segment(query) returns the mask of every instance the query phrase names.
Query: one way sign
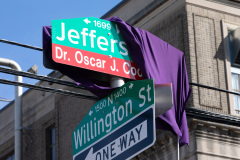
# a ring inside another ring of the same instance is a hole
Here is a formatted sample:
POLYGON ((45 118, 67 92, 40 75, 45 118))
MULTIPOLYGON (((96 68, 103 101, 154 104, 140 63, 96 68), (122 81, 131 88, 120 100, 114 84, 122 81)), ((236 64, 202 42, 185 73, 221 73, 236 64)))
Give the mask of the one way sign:
POLYGON ((154 89, 153 80, 143 80, 137 81, 129 82, 100 101, 93 106, 73 133, 73 160, 119 160, 130 159, 148 148, 154 144, 156 138, 155 135, 155 117, 154 94, 154 89))
POLYGON ((87 149, 76 156, 75 155, 74 160, 122 160, 131 158, 140 153, 153 144, 155 140, 155 136, 154 128, 153 123, 154 125, 154 121, 153 119, 149 119, 153 114, 154 109, 152 105, 151 108, 148 109, 141 114, 130 122, 117 130, 108 136, 87 149))

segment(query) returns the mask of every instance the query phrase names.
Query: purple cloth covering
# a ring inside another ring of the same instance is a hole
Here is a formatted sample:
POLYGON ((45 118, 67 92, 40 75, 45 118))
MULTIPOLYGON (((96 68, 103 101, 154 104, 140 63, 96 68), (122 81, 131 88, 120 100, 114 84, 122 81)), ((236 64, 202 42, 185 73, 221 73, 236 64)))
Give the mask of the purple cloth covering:
POLYGON ((172 131, 180 137, 180 146, 185 144, 189 144, 189 139, 187 121, 186 117, 185 108, 186 104, 191 92, 189 86, 186 67, 185 63, 184 54, 180 51, 149 32, 136 28, 135 28, 116 17, 112 17, 107 20, 117 23, 120 31, 127 45, 130 54, 138 66, 141 70, 145 79, 154 79, 154 84, 172 83, 173 87, 173 105, 172 109, 168 111, 157 119, 156 124, 158 129, 166 129, 172 131))
MULTIPOLYGON (((156 125, 158 129, 162 129, 169 130, 176 134, 180 137, 180 146, 183 146, 185 144, 189 144, 189 139, 187 122, 185 110, 185 106, 189 97, 191 92, 189 86, 186 67, 185 63, 184 54, 180 51, 147 31, 136 28, 126 23, 117 17, 113 17, 106 20, 108 20, 117 23, 119 29, 127 45, 130 54, 138 66, 141 70, 145 79, 154 79, 154 84, 172 83, 173 93, 173 105, 172 109, 160 116, 156 120, 156 125)), ((87 88, 92 92, 101 97, 108 95, 112 90, 111 88, 107 87, 102 87, 92 82, 90 82, 77 74, 77 70, 71 70, 75 67, 66 67, 66 65, 57 64, 54 62, 52 62, 55 69, 61 72, 87 88)), ((43 27, 43 45, 44 53, 49 59, 51 61, 51 47, 49 47, 51 42, 51 33, 49 27, 43 27)))

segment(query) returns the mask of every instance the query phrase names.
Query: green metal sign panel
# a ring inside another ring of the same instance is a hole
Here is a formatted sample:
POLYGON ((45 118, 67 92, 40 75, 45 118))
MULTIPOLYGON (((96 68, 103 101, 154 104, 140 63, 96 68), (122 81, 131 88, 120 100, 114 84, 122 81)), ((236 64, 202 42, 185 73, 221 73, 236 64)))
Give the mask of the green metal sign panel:
MULTIPOLYGON (((81 159, 87 159, 85 153, 86 152, 88 158, 90 154, 92 158, 98 159, 97 157, 103 156, 100 152, 96 151, 96 146, 103 145, 107 146, 116 142, 121 141, 121 136, 133 135, 138 136, 139 142, 132 141, 129 149, 136 145, 149 136, 153 137, 152 138, 147 147, 153 144, 155 140, 154 101, 154 87, 153 80, 142 80, 136 81, 129 82, 124 85, 109 95, 98 102, 94 105, 92 107, 72 134, 73 154, 74 159, 78 159, 79 155, 81 155, 81 159), (153 109, 152 110, 151 114, 147 116, 142 113, 148 113, 149 108, 153 109), (151 126, 152 130, 154 130, 150 132, 146 131, 148 126, 151 126), (125 132, 119 135, 116 135, 121 132, 117 130, 126 130, 126 134, 125 132), (148 119, 143 119, 147 117, 151 119, 151 125, 148 124, 148 119), (110 140, 110 142, 106 142, 106 141, 110 135, 113 139, 110 140), (141 120, 135 119, 139 117, 143 121, 140 123, 141 120), (130 125, 124 129, 123 129, 125 125, 130 125), (140 124, 130 124, 133 123, 139 123, 140 124), (141 130, 142 125, 144 129, 141 130), (137 133, 131 133, 135 131, 137 133)), ((119 148, 120 143, 115 149, 111 149, 117 153, 111 155, 113 156, 109 159, 114 159, 114 157, 119 156, 128 149, 124 149, 119 148)), ((131 155, 138 152, 134 148, 131 154, 131 155)), ((107 152, 104 148, 98 150, 107 152)), ((113 145, 110 147, 113 148, 113 145)))
POLYGON ((140 70, 132 60, 128 52, 128 50, 120 32, 119 31, 117 25, 109 21, 104 20, 92 17, 87 17, 83 18, 70 19, 56 20, 52 20, 52 57, 55 62, 73 66, 87 69, 110 74, 133 79, 142 79, 142 75, 140 70))

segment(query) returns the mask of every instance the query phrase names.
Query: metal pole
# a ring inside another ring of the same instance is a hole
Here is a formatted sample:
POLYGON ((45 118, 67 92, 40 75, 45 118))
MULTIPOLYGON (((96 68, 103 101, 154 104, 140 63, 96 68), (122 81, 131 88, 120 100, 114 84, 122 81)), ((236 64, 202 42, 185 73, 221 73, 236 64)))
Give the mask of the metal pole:
POLYGON ((177 158, 178 156, 177 160, 180 160, 180 155, 179 142, 179 136, 177 134, 177 158))
POLYGON ((120 77, 114 76, 111 75, 110 78, 110 87, 115 88, 120 87, 125 84, 124 79, 120 77))
MULTIPOLYGON (((22 155, 21 142, 21 129, 22 125, 21 108, 21 103, 22 87, 18 86, 15 86, 15 111, 14 115, 15 119, 15 128, 14 126, 15 134, 15 141, 14 146, 15 160, 21 160, 22 155)), ((16 70, 21 71, 21 68, 15 61, 7 59, 1 58, 0 59, 0 65, 11 67, 11 68, 16 70)), ((20 82, 22 82, 22 77, 20 76, 15 76, 15 81, 20 82)))

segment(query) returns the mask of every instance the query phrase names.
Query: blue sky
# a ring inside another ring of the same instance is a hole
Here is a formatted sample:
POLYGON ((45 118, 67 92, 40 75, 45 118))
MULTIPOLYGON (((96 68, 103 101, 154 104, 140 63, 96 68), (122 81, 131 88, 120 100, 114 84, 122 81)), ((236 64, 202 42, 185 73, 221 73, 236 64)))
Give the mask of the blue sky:
MULTIPOLYGON (((0 39, 4 39, 30 45, 37 46, 42 48, 42 26, 46 26, 51 25, 51 20, 60 19, 65 19, 87 17, 95 17, 99 18, 120 2, 122 0, 43 0, 39 1, 35 0, 30 0, 12 1, 2 0, 0 3, 0 39)), ((17 62, 21 67, 23 71, 26 71, 35 64, 38 66, 38 74, 43 75, 48 75, 52 70, 44 68, 42 60, 42 52, 11 45, 0 42, 0 58, 4 58, 13 60, 17 62)), ((0 84, 0 99, 3 98, 13 100, 14 98, 14 86, 8 85, 0 84)), ((0 79, 14 80, 14 76, 12 75, 0 73, 0 79)), ((23 82, 28 83, 34 84, 38 81, 23 77, 23 82)), ((0 101, 0 109, 9 103, 0 101)), ((24 91, 28 90, 24 87, 24 91)))

